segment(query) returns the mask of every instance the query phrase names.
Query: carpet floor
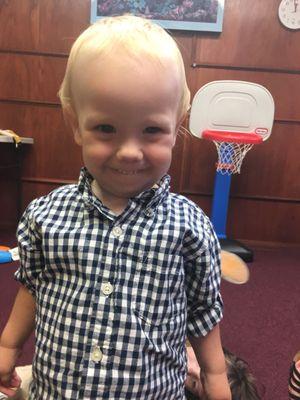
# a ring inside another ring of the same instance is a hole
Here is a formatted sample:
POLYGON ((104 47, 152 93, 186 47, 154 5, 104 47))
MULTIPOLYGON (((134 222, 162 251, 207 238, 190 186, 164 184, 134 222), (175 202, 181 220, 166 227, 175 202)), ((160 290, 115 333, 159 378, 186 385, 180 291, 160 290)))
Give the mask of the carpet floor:
POLYGON ((244 285, 237 286, 223 281, 222 288, 223 299, 225 305, 224 318, 221 326, 223 343, 227 348, 248 362, 260 388, 264 393, 263 400, 287 400, 287 386, 290 364, 294 355, 300 348, 300 249, 290 249, 255 249, 254 254, 255 260, 249 265, 250 273, 250 281, 244 285))

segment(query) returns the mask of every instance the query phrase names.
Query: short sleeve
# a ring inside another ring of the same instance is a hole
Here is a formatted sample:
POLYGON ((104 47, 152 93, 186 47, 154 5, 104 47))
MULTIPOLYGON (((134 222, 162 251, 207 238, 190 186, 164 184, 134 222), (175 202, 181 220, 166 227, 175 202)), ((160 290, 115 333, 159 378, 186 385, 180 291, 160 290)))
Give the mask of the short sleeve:
POLYGON ((36 201, 33 201, 25 211, 19 223, 17 231, 17 236, 20 259, 20 265, 15 274, 15 279, 27 288, 34 297, 35 295, 35 291, 38 278, 44 264, 43 255, 41 248, 41 241, 39 231, 34 217, 34 213, 36 201))
POLYGON ((205 215, 202 215, 195 224, 191 224, 192 228, 186 241, 185 248, 186 255, 185 260, 186 282, 187 304, 187 315, 188 319, 187 326, 187 335, 197 337, 204 336, 212 330, 215 325, 219 323, 223 315, 223 304, 220 292, 221 271, 220 264, 220 245, 210 221, 205 215))

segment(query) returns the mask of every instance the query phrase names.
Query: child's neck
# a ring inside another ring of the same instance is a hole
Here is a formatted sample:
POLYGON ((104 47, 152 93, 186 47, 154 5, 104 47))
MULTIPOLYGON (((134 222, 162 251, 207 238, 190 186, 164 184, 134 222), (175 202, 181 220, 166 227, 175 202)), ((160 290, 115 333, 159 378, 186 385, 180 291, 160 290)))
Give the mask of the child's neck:
POLYGON ((104 205, 111 210, 114 214, 119 215, 124 211, 128 203, 128 199, 115 196, 108 196, 100 187, 95 179, 94 179, 91 184, 91 188, 93 193, 103 204, 104 205))

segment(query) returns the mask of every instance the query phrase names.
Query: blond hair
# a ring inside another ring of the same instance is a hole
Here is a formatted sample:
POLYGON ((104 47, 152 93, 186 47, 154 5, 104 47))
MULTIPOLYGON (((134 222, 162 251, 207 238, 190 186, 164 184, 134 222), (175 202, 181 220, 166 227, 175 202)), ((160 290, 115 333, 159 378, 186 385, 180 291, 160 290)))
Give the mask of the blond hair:
POLYGON ((63 108, 65 110, 71 107, 75 112, 74 108, 72 92, 72 78, 74 67, 81 56, 90 56, 88 57, 100 56, 105 57, 121 50, 133 58, 137 59, 142 65, 143 59, 147 58, 156 62, 164 64, 172 62, 178 71, 179 77, 181 81, 181 95, 178 113, 178 120, 181 120, 186 114, 190 105, 190 92, 187 85, 184 65, 181 53, 175 41, 163 28, 147 19, 130 15, 125 15, 121 16, 104 18, 87 28, 77 39, 74 43, 71 49, 64 78, 58 94, 63 108))

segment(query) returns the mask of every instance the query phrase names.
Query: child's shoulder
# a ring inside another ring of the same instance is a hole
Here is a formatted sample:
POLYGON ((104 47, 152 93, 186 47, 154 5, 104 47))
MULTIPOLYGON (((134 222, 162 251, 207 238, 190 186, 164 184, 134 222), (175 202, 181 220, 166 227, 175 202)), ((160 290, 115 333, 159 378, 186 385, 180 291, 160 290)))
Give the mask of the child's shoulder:
POLYGON ((174 193, 170 193, 169 200, 169 206, 172 211, 177 215, 187 222, 190 227, 197 226, 201 225, 203 227, 207 225, 210 225, 210 221, 205 212, 201 209, 199 205, 198 205, 190 199, 182 195, 174 193))
POLYGON ((31 201, 26 210, 24 214, 32 214, 30 215, 38 214, 46 210, 53 210, 56 208, 68 207, 68 205, 75 201, 78 194, 77 184, 71 184, 69 185, 65 185, 55 189, 49 193, 43 196, 37 198, 31 201))
POLYGON ((201 208, 196 203, 184 196, 179 194, 170 193, 169 200, 169 208, 173 210, 172 216, 181 228, 183 228, 185 233, 186 237, 193 241, 197 241, 201 244, 202 248, 210 248, 212 243, 217 244, 216 236, 211 222, 209 218, 201 208))
POLYGON ((206 216, 203 210, 194 202, 190 199, 180 194, 174 193, 170 193, 169 199, 170 203, 170 207, 177 209, 181 209, 206 217, 206 216))
POLYGON ((68 185, 64 185, 53 190, 47 194, 39 197, 33 200, 32 203, 40 204, 47 203, 55 202, 56 201, 67 197, 71 197, 77 193, 77 184, 70 184, 68 185))

